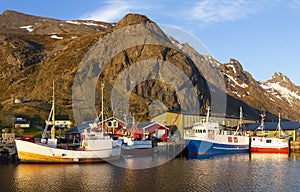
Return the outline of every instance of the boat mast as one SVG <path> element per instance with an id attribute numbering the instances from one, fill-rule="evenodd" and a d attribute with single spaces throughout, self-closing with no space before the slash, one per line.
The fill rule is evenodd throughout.
<path id="1" fill-rule="evenodd" d="M 282 134 L 281 133 L 281 118 L 280 113 L 278 113 L 278 117 L 279 119 L 278 124 L 279 138 L 280 138 Z"/>
<path id="2" fill-rule="evenodd" d="M 208 106 L 206 118 L 206 123 L 210 122 L 209 121 L 210 110 L 210 106 Z"/>
<path id="3" fill-rule="evenodd" d="M 55 139 L 55 84 L 54 82 L 56 81 L 53 81 L 53 89 L 52 104 L 52 125 L 53 125 L 51 129 L 51 139 Z"/>
<path id="4" fill-rule="evenodd" d="M 243 115 L 242 106 L 240 106 L 240 116 L 239 123 L 237 127 L 236 132 L 235 131 L 234 135 L 237 135 L 238 131 L 240 131 L 241 127 L 242 129 L 243 120 L 242 122 L 243 118 Z"/>
<path id="5" fill-rule="evenodd" d="M 104 84 L 102 81 L 101 93 L 102 97 L 102 101 L 100 102 L 102 102 L 101 107 L 101 118 L 102 130 L 102 134 L 104 130 L 104 113 L 103 115 L 104 107 L 104 94 L 103 96 L 104 92 Z"/>
<path id="6" fill-rule="evenodd" d="M 261 121 L 261 125 L 260 125 L 263 136 L 264 136 L 264 120 L 265 114 L 262 113 L 261 116 L 262 117 Z"/>

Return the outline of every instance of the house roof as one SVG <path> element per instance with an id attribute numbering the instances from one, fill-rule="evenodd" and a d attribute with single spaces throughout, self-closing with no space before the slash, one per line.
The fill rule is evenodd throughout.
<path id="1" fill-rule="evenodd" d="M 300 128 L 300 122 L 281 122 L 281 124 L 280 125 L 282 130 L 295 130 Z M 278 126 L 278 122 L 265 122 L 264 125 L 264 130 L 276 130 Z M 254 131 L 255 130 L 259 127 L 261 123 L 254 123 L 250 124 L 246 124 L 245 127 L 246 130 Z"/>
<path id="2" fill-rule="evenodd" d="M 70 120 L 70 119 L 69 115 L 55 115 L 55 120 L 61 120 L 66 121 Z"/>
<path id="3" fill-rule="evenodd" d="M 115 119 L 113 120 L 117 120 L 120 124 L 121 122 L 122 126 L 126 126 L 127 124 L 127 123 L 115 117 L 111 117 L 109 118 L 104 120 L 104 122 L 105 122 Z"/>
<path id="4" fill-rule="evenodd" d="M 163 125 L 157 122 L 142 122 L 144 123 L 139 123 L 136 125 L 138 129 L 139 128 L 146 129 L 152 126 L 158 125 L 166 129 L 170 129 L 167 127 L 166 127 Z"/>

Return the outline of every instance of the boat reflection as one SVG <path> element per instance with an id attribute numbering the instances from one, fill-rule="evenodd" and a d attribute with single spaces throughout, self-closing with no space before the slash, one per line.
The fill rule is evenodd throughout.
<path id="1" fill-rule="evenodd" d="M 277 161 L 283 161 L 289 158 L 289 154 L 283 153 L 252 153 L 254 152 L 250 153 L 250 160 L 252 160 L 257 161 L 255 160 L 262 161 L 270 161 L 268 160 Z"/>
<path id="2" fill-rule="evenodd" d="M 290 153 L 289 156 L 291 160 L 295 161 L 300 159 L 300 153 Z"/>
<path id="3" fill-rule="evenodd" d="M 248 154 L 246 153 L 242 154 L 189 154 L 187 157 L 188 160 L 194 160 L 196 159 L 201 160 L 208 159 L 217 158 L 228 157 L 239 156 L 243 156 L 243 157 Z"/>

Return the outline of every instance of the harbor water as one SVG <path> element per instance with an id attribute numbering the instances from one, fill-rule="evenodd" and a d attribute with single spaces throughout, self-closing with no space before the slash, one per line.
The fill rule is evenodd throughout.
<path id="1" fill-rule="evenodd" d="M 172 191 L 234 191 L 296 191 L 300 189 L 300 153 L 294 153 L 292 154 L 240 154 L 213 156 L 193 156 L 176 158 L 156 167 L 145 169 L 131 169 L 119 167 L 108 163 L 90 164 L 23 164 L 5 163 L 0 164 L 0 191 L 10 192 L 17 191 L 27 192 L 28 191 L 65 191 L 75 191 L 79 192 L 90 191 L 116 191 L 120 192 L 131 191 L 161 191 L 165 192 Z M 126 159 L 126 163 L 141 163 L 140 159 Z M 138 157 L 141 158 L 152 158 L 150 157 Z M 119 161 L 125 161 L 123 158 Z"/>

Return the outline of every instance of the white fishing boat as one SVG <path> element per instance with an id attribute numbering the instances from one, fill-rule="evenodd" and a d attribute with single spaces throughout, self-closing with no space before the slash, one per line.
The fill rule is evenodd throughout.
<path id="1" fill-rule="evenodd" d="M 280 114 L 279 115 L 279 120 L 277 129 L 278 133 L 278 136 L 270 137 L 269 137 L 268 133 L 265 133 L 264 128 L 264 119 L 265 115 L 263 113 L 261 116 L 262 118 L 260 127 L 257 129 L 261 131 L 261 135 L 251 136 L 250 150 L 251 152 L 266 153 L 289 153 L 289 143 L 288 139 L 283 136 L 281 129 L 281 125 Z"/>
<path id="2" fill-rule="evenodd" d="M 129 138 L 123 137 L 125 138 L 119 138 L 122 142 L 122 149 L 121 151 L 122 155 L 140 155 L 151 154 L 155 152 L 156 150 L 155 145 L 156 143 L 149 139 L 146 139 L 136 140 L 133 138 Z"/>
<path id="3" fill-rule="evenodd" d="M 18 157 L 21 162 L 46 163 L 86 163 L 106 161 L 110 160 L 119 159 L 121 151 L 121 147 L 117 141 L 115 141 L 109 136 L 105 134 L 103 122 L 104 122 L 103 113 L 102 113 L 102 119 L 101 123 L 93 123 L 88 126 L 85 130 L 82 135 L 81 146 L 77 149 L 74 150 L 58 148 L 57 141 L 55 137 L 55 100 L 54 81 L 53 84 L 53 95 L 52 108 L 50 113 L 52 113 L 52 119 L 51 138 L 46 138 L 48 126 L 46 125 L 42 140 L 32 142 L 27 140 L 17 139 L 15 140 Z M 103 86 L 102 88 L 102 110 L 103 112 Z"/>
<path id="4" fill-rule="evenodd" d="M 189 154 L 216 154 L 239 153 L 245 153 L 249 151 L 249 137 L 245 133 L 241 131 L 241 126 L 238 126 L 235 132 L 231 131 L 221 130 L 218 123 L 210 122 L 209 119 L 209 107 L 207 115 L 206 120 L 200 123 L 192 128 L 192 132 L 185 132 L 184 138 Z M 243 124 L 242 123 L 242 110 L 240 116 L 240 121 L 239 125 Z"/>

